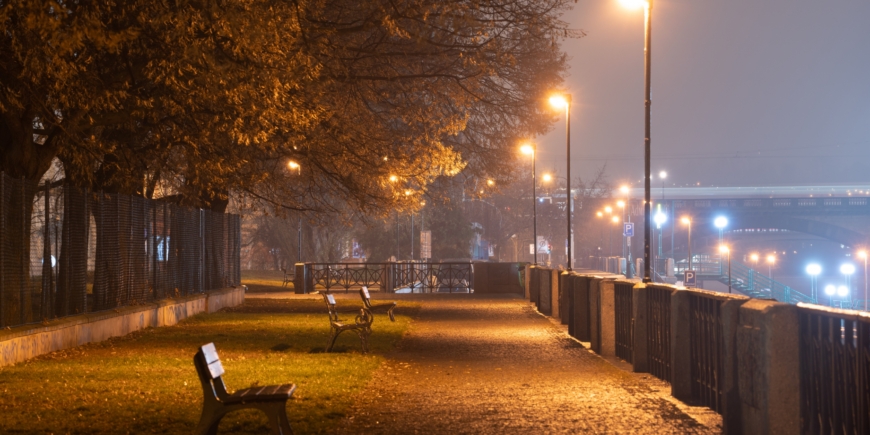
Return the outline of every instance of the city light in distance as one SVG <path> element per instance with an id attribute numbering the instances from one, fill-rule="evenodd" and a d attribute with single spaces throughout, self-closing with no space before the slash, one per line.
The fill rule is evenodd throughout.
<path id="1" fill-rule="evenodd" d="M 847 263 L 840 266 L 840 272 L 845 275 L 850 275 L 854 273 L 855 271 L 855 266 L 849 263 Z"/>
<path id="2" fill-rule="evenodd" d="M 824 290 L 825 294 L 829 296 L 833 296 L 836 292 L 836 288 L 834 285 L 830 285 L 825 286 Z"/>
<path id="3" fill-rule="evenodd" d="M 837 287 L 837 295 L 841 297 L 845 297 L 849 295 L 849 291 L 848 287 L 844 285 L 841 285 Z"/>
<path id="4" fill-rule="evenodd" d="M 723 216 L 715 217 L 714 224 L 717 228 L 721 229 L 725 228 L 728 224 L 728 220 L 727 218 Z"/>
<path id="5" fill-rule="evenodd" d="M 816 276 L 820 274 L 822 270 L 821 266 L 818 264 L 813 263 L 806 266 L 806 273 L 812 276 Z"/>
<path id="6" fill-rule="evenodd" d="M 291 169 L 295 169 L 293 170 L 300 168 L 300 164 L 292 160 L 289 160 L 287 166 Z"/>
<path id="7" fill-rule="evenodd" d="M 664 180 L 665 179 L 667 178 L 667 172 L 665 171 L 660 171 L 659 174 L 660 179 Z"/>

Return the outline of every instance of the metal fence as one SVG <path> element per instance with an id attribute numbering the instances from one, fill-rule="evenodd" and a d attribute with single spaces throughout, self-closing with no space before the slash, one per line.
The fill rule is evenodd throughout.
<path id="1" fill-rule="evenodd" d="M 654 376 L 667 382 L 671 382 L 671 357 L 670 353 L 671 321 L 671 297 L 673 289 L 662 286 L 648 286 L 648 297 L 647 310 L 648 325 L 647 334 L 648 364 L 650 373 Z"/>
<path id="2" fill-rule="evenodd" d="M 623 281 L 617 281 L 614 283 L 615 299 L 615 348 L 616 356 L 628 362 L 633 362 L 633 321 L 632 292 L 635 283 Z"/>
<path id="3" fill-rule="evenodd" d="M 359 264 L 337 263 L 308 263 L 309 281 L 305 287 L 313 290 L 319 287 L 327 291 L 342 290 L 346 292 L 360 290 L 364 285 L 370 289 L 393 293 L 472 293 L 474 273 L 473 263 L 437 263 L 404 262 L 400 263 L 363 263 Z"/>
<path id="4" fill-rule="evenodd" d="M 724 344 L 722 335 L 721 306 L 723 299 L 705 293 L 689 292 L 690 318 L 690 342 L 692 393 L 692 397 L 700 404 L 721 413 L 724 395 L 722 382 L 723 362 L 723 348 Z"/>
<path id="5" fill-rule="evenodd" d="M 870 434 L 870 334 L 870 319 L 867 315 L 819 307 L 809 307 L 800 305 L 798 309 L 800 336 L 801 425 L 804 433 L 825 434 Z"/>
<path id="6" fill-rule="evenodd" d="M 69 186 L 40 185 L 0 174 L 0 327 L 15 326 L 53 318 L 138 304 L 173 296 L 182 296 L 240 284 L 240 221 L 238 216 L 182 207 L 163 201 L 90 191 Z"/>

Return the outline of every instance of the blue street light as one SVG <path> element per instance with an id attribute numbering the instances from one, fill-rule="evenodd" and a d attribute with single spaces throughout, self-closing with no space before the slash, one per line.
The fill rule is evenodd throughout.
<path id="1" fill-rule="evenodd" d="M 728 223 L 728 219 L 727 218 L 723 216 L 719 216 L 714 219 L 714 224 L 719 230 L 719 244 L 721 245 L 723 241 L 723 231 L 725 227 L 727 227 Z"/>
<path id="2" fill-rule="evenodd" d="M 811 296 L 814 302 L 817 300 L 816 291 L 817 293 L 816 282 L 817 276 L 821 273 L 822 269 L 819 264 L 812 263 L 806 266 L 806 272 L 810 275 L 811 279 Z"/>
<path id="3" fill-rule="evenodd" d="M 832 285 L 833 284 L 830 284 L 826 285 L 824 290 L 826 295 L 829 297 L 829 306 L 833 306 L 832 299 L 832 298 L 836 293 L 837 289 L 836 286 Z"/>

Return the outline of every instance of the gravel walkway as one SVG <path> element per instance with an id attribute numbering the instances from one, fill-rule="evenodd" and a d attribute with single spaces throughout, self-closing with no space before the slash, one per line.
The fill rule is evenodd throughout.
<path id="1" fill-rule="evenodd" d="M 689 407 L 670 397 L 668 385 L 644 374 L 635 374 L 616 366 L 626 363 L 605 361 L 568 336 L 565 327 L 538 313 L 533 306 L 521 298 L 474 295 L 423 295 L 415 298 L 424 303 L 410 331 L 376 374 L 365 394 L 336 429 L 336 433 L 435 434 L 576 433 L 721 433 L 721 418 L 705 408 Z"/>

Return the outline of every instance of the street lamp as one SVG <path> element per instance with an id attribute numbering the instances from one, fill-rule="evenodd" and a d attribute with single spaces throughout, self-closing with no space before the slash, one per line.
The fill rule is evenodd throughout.
<path id="1" fill-rule="evenodd" d="M 836 294 L 837 289 L 835 285 L 830 284 L 826 286 L 824 290 L 826 295 L 829 296 L 829 306 L 833 307 L 832 297 Z"/>
<path id="2" fill-rule="evenodd" d="M 807 274 L 809 274 L 811 278 L 811 296 L 814 302 L 817 301 L 817 294 L 816 296 L 817 288 L 817 276 L 821 273 L 822 269 L 820 265 L 815 263 L 807 265 L 806 270 Z"/>
<path id="3" fill-rule="evenodd" d="M 654 219 L 656 226 L 659 231 L 658 244 L 657 255 L 657 259 L 662 258 L 662 226 L 667 220 L 667 216 L 661 210 L 661 204 L 659 204 L 659 209 L 654 217 Z"/>
<path id="4" fill-rule="evenodd" d="M 611 225 L 609 239 L 610 237 L 609 246 L 609 252 L 611 257 L 613 256 L 612 247 L 612 229 L 613 227 Z M 620 221 L 619 217 L 615 216 L 612 216 L 611 221 L 612 221 L 614 225 L 618 224 Z"/>
<path id="5" fill-rule="evenodd" d="M 776 262 L 776 258 L 773 254 L 769 254 L 766 258 L 769 268 L 769 277 L 771 285 L 770 289 L 772 297 L 775 286 L 775 282 L 772 273 L 772 267 L 775 263 Z"/>
<path id="6" fill-rule="evenodd" d="M 520 151 L 524 154 L 532 156 L 533 178 L 533 238 L 534 264 L 538 265 L 538 255 L 537 257 L 538 249 L 536 215 L 536 207 L 537 203 L 536 190 L 536 146 L 533 142 L 522 146 Z"/>
<path id="7" fill-rule="evenodd" d="M 719 243 L 722 244 L 723 240 L 723 231 L 725 227 L 727 227 L 728 223 L 728 219 L 727 218 L 723 216 L 719 216 L 714 219 L 714 225 L 718 228 L 719 232 Z"/>
<path id="8" fill-rule="evenodd" d="M 572 212 L 570 204 L 571 193 L 570 182 L 571 173 L 570 172 L 570 117 L 571 95 L 567 94 L 563 96 L 554 96 L 550 98 L 550 104 L 557 108 L 564 108 L 566 117 L 566 178 L 567 186 L 566 191 L 567 195 L 566 200 L 566 213 L 568 241 L 567 270 L 572 271 L 572 247 L 571 243 L 572 233 L 572 222 L 571 218 Z"/>
<path id="9" fill-rule="evenodd" d="M 858 256 L 864 260 L 864 288 L 865 286 L 864 293 L 864 311 L 868 311 L 868 270 L 867 266 L 868 262 L 868 252 L 863 250 L 858 252 Z"/>
<path id="10" fill-rule="evenodd" d="M 750 253 L 750 258 L 754 263 L 757 269 L 759 259 L 759 255 L 756 253 L 752 253 L 751 255 Z"/>
<path id="11" fill-rule="evenodd" d="M 846 285 L 841 285 L 837 287 L 837 294 L 840 298 L 840 308 L 842 308 L 842 303 L 844 298 L 845 299 L 849 294 L 849 287 Z"/>
<path id="12" fill-rule="evenodd" d="M 644 195 L 644 217 L 645 221 L 644 234 L 644 275 L 643 282 L 650 282 L 650 264 L 651 252 L 650 248 L 651 214 L 651 128 L 650 118 L 651 104 L 651 13 L 653 5 L 653 0 L 621 0 L 624 6 L 632 8 L 644 7 L 645 16 L 644 61 L 644 77 L 645 89 L 644 93 L 645 121 L 644 156 L 644 172 L 645 176 Z"/>
<path id="13" fill-rule="evenodd" d="M 840 271 L 844 276 L 845 285 L 850 291 L 851 287 L 851 276 L 855 271 L 855 266 L 850 263 L 846 263 L 840 266 Z"/>
<path id="14" fill-rule="evenodd" d="M 302 215 L 300 214 L 298 219 L 297 244 L 297 263 L 301 263 L 302 243 Z M 291 160 L 287 162 L 288 169 L 296 171 L 297 175 L 301 175 L 301 165 L 295 161 Z"/>
<path id="15" fill-rule="evenodd" d="M 686 270 L 692 271 L 692 265 L 691 242 L 691 228 L 692 220 L 687 216 L 681 217 L 681 222 L 686 225 L 687 225 L 688 229 L 688 269 Z"/>
<path id="16" fill-rule="evenodd" d="M 723 245 L 719 247 L 720 253 L 722 253 L 727 254 L 728 258 L 728 282 L 729 294 L 732 293 L 732 289 L 731 268 L 731 257 L 730 250 L 727 246 Z"/>

